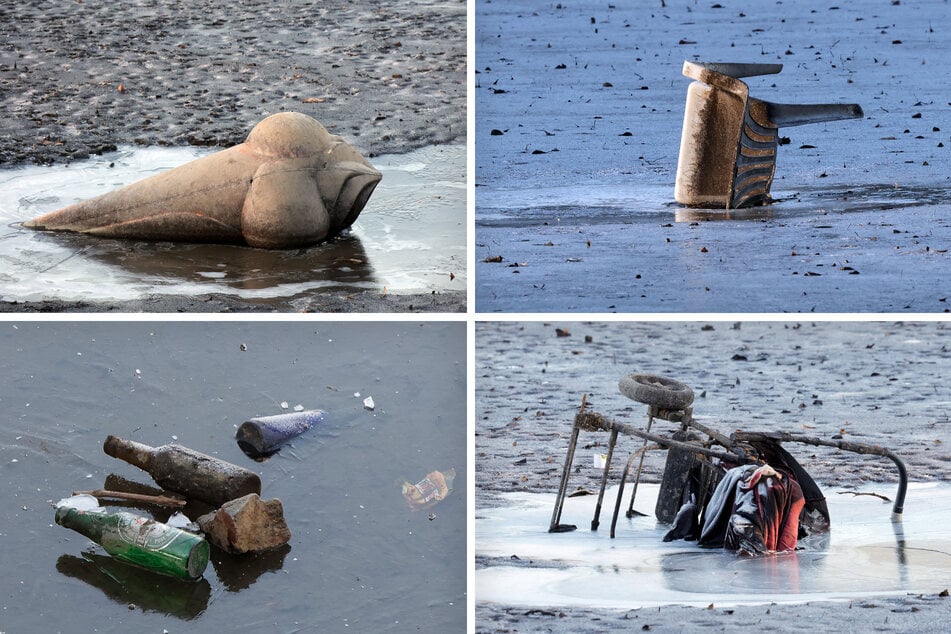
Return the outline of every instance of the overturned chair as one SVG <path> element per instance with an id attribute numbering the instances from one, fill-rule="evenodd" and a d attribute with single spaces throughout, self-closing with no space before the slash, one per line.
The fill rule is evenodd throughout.
<path id="1" fill-rule="evenodd" d="M 777 104 L 749 97 L 749 87 L 739 78 L 780 73 L 782 64 L 709 63 L 685 61 L 682 74 L 694 80 L 688 89 L 675 189 L 675 198 L 680 204 L 696 207 L 733 209 L 765 204 L 770 201 L 769 192 L 775 169 L 779 127 L 783 127 L 863 117 L 863 112 L 859 104 Z"/>
<path id="2" fill-rule="evenodd" d="M 693 391 L 686 384 L 666 377 L 643 374 L 632 374 L 620 378 L 619 389 L 624 396 L 648 405 L 646 430 L 613 420 L 603 414 L 586 411 L 586 395 L 575 418 L 548 532 L 567 532 L 577 529 L 575 525 L 560 523 L 568 485 L 568 481 L 580 432 L 610 432 L 607 451 L 591 530 L 597 530 L 605 491 L 619 434 L 642 439 L 643 445 L 632 453 L 622 472 L 611 524 L 610 537 L 614 537 L 626 483 L 636 460 L 638 464 L 627 514 L 628 519 L 638 513 L 633 509 L 645 451 L 663 449 L 668 451 L 655 510 L 657 521 L 675 525 L 678 513 L 691 494 L 698 497 L 693 501 L 699 508 L 705 505 L 728 467 L 747 465 L 780 464 L 802 484 L 806 502 L 798 522 L 807 529 L 816 532 L 828 530 L 828 513 L 821 492 L 806 472 L 780 444 L 788 442 L 830 447 L 855 453 L 885 457 L 893 461 L 898 471 L 899 483 L 892 509 L 892 522 L 900 522 L 907 488 L 907 472 L 901 459 L 887 448 L 842 440 L 827 440 L 783 432 L 735 432 L 727 436 L 694 420 L 692 411 Z M 678 428 L 670 435 L 657 434 L 650 430 L 657 419 L 676 423 Z"/>

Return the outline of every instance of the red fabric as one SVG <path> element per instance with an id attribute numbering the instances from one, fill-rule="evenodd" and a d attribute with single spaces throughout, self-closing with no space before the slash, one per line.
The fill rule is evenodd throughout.
<path id="1" fill-rule="evenodd" d="M 800 486 L 788 473 L 774 472 L 768 467 L 758 469 L 747 482 L 739 485 L 743 488 L 755 490 L 756 507 L 764 548 L 768 551 L 786 551 L 795 549 L 798 539 L 799 517 L 805 502 Z"/>

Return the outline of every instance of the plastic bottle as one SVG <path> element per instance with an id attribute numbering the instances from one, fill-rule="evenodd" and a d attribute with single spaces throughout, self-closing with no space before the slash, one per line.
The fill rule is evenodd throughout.
<path id="1" fill-rule="evenodd" d="M 76 531 L 98 543 L 115 559 L 136 565 L 158 573 L 182 579 L 193 580 L 201 577 L 207 565 L 209 557 L 209 545 L 204 538 L 150 519 L 127 512 L 108 512 L 102 509 L 82 510 L 67 506 L 61 506 L 56 510 L 55 519 L 57 524 Z"/>
<path id="2" fill-rule="evenodd" d="M 407 481 L 402 483 L 402 493 L 411 509 L 416 510 L 428 508 L 443 500 L 453 489 L 453 482 L 456 476 L 455 468 L 451 468 L 444 471 L 432 471 L 422 480 L 414 485 Z"/>
<path id="3" fill-rule="evenodd" d="M 228 501 L 253 493 L 261 494 L 261 481 L 257 474 L 241 467 L 182 446 L 172 444 L 155 447 L 109 435 L 102 446 L 106 454 L 123 460 L 148 472 L 157 483 L 164 488 L 218 507 Z"/>

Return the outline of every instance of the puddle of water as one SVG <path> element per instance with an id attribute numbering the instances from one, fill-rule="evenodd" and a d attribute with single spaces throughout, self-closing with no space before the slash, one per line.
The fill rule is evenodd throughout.
<path id="1" fill-rule="evenodd" d="M 563 222 L 593 224 L 628 222 L 661 215 L 669 216 L 670 210 L 665 203 L 672 195 L 672 186 L 639 183 L 626 185 L 615 182 L 597 182 L 589 178 L 579 183 L 530 188 L 479 191 L 478 224 L 482 226 L 527 226 L 546 223 L 554 225 Z"/>
<path id="2" fill-rule="evenodd" d="M 742 558 L 720 550 L 703 550 L 688 542 L 661 542 L 667 528 L 652 517 L 619 518 L 615 540 L 608 535 L 616 488 L 607 491 L 599 531 L 588 531 L 597 496 L 567 498 L 561 521 L 579 526 L 575 533 L 547 534 L 555 495 L 520 493 L 506 495 L 507 507 L 479 510 L 476 522 L 476 555 L 507 558 L 518 556 L 520 565 L 492 565 L 476 571 L 476 599 L 512 605 L 634 609 L 673 604 L 726 606 L 730 605 L 844 599 L 853 597 L 931 591 L 945 586 L 951 570 L 951 541 L 946 530 L 951 504 L 951 485 L 910 484 L 902 523 L 891 523 L 891 505 L 871 496 L 842 495 L 826 489 L 833 529 L 825 539 L 800 543 L 804 550 L 772 557 Z M 656 501 L 658 485 L 640 485 L 636 509 L 651 511 Z M 881 484 L 864 486 L 861 491 L 894 495 L 894 485 Z"/>
<path id="3" fill-rule="evenodd" d="M 78 235 L 43 233 L 21 228 L 18 223 L 76 201 L 91 197 L 208 154 L 207 150 L 188 148 L 129 148 L 68 166 L 18 168 L 0 173 L 0 221 L 7 227 L 0 239 L 0 295 L 5 300 L 123 301 L 156 294 L 227 294 L 246 299 L 286 298 L 324 290 L 382 289 L 396 294 L 466 289 L 465 146 L 430 146 L 407 154 L 379 156 L 371 162 L 385 175 L 350 233 L 327 244 L 304 249 L 273 251 L 234 246 L 107 240 Z"/>
<path id="4" fill-rule="evenodd" d="M 773 219 L 786 222 L 805 217 L 810 218 L 833 212 L 837 214 L 890 211 L 912 207 L 930 208 L 951 202 L 951 195 L 946 189 L 920 186 L 868 185 L 849 186 L 842 184 L 829 188 L 806 188 L 796 191 L 772 191 L 774 204 L 742 209 L 704 209 L 684 207 L 673 200 L 673 183 L 622 184 L 587 180 L 580 184 L 544 186 L 533 189 L 513 189 L 479 192 L 478 226 L 491 227 L 518 227 L 536 225 L 581 224 L 585 226 L 622 223 L 663 222 L 742 221 Z M 741 231 L 745 224 L 741 222 L 736 225 Z"/>

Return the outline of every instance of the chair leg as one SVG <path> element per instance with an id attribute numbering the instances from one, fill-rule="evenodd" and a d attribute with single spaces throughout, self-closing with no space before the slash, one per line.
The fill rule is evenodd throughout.
<path id="1" fill-rule="evenodd" d="M 567 532 L 576 530 L 576 525 L 564 525 L 560 524 L 560 519 L 566 494 L 570 472 L 580 430 L 576 417 L 573 427 L 562 475 L 550 525 L 549 532 Z M 582 398 L 579 414 L 584 412 L 586 405 L 587 397 L 586 393 Z"/>

